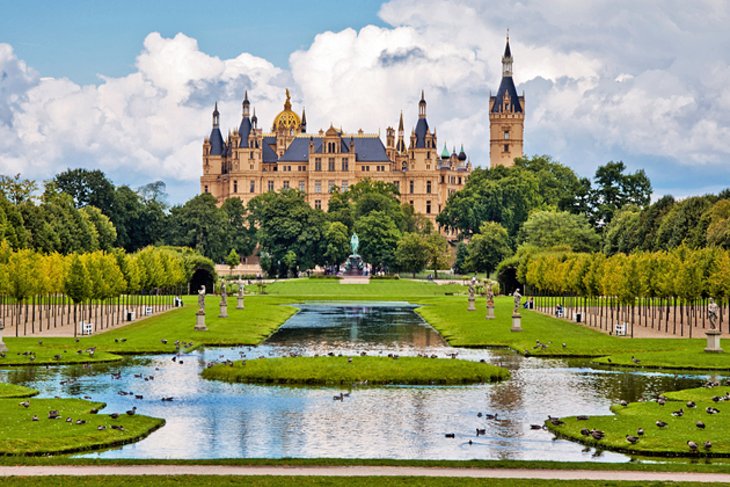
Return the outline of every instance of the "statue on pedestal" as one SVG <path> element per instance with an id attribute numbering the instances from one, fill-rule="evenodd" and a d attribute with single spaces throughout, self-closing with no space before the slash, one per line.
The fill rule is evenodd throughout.
<path id="1" fill-rule="evenodd" d="M 244 288 L 244 284 L 243 280 L 239 278 L 238 283 L 237 309 L 244 309 L 244 296 L 245 292 Z"/>
<path id="2" fill-rule="evenodd" d="M 199 309 L 198 313 L 201 314 L 205 314 L 205 298 L 206 290 L 205 285 L 202 285 L 198 292 L 198 303 Z"/>
<path id="3" fill-rule="evenodd" d="M 708 310 L 708 318 L 710 322 L 710 329 L 714 330 L 717 329 L 717 324 L 719 311 L 719 307 L 715 302 L 713 298 L 709 298 Z"/>
<path id="4" fill-rule="evenodd" d="M 227 309 L 227 294 L 225 280 L 221 284 L 221 294 L 220 309 L 219 318 L 228 318 Z"/>
<path id="5" fill-rule="evenodd" d="M 521 290 L 518 287 L 513 294 L 514 304 L 513 313 L 514 315 L 518 315 L 521 302 L 521 298 L 522 296 L 519 291 Z"/>

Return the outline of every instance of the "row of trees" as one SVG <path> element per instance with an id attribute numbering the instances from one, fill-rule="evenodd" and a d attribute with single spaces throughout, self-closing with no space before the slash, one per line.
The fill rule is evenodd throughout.
<path id="1" fill-rule="evenodd" d="M 609 257 L 601 253 L 576 253 L 564 250 L 543 251 L 526 245 L 511 259 L 500 266 L 502 276 L 515 271 L 517 280 L 526 285 L 527 293 L 551 298 L 539 301 L 537 305 L 552 306 L 558 302 L 565 303 L 566 298 L 577 298 L 584 312 L 597 316 L 597 326 L 609 327 L 618 320 L 662 329 L 666 332 L 683 335 L 692 333 L 692 327 L 698 324 L 706 326 L 706 300 L 712 296 L 721 304 L 721 324 L 724 319 L 730 298 L 730 251 L 717 248 L 691 249 L 683 245 L 670 251 L 640 252 L 629 254 L 618 253 Z"/>
<path id="2" fill-rule="evenodd" d="M 96 327 L 107 327 L 124 319 L 122 310 L 135 308 L 138 314 L 149 306 L 154 310 L 172 305 L 170 296 L 183 293 L 194 272 L 201 268 L 214 275 L 213 262 L 185 249 L 147 247 L 133 254 L 128 254 L 119 249 L 112 252 L 98 251 L 87 253 L 62 255 L 58 253 L 43 254 L 29 249 L 12 250 L 4 240 L 0 245 L 0 293 L 3 305 L 0 313 L 6 325 L 13 325 L 17 337 L 22 326 L 23 334 L 49 328 L 93 318 Z"/>

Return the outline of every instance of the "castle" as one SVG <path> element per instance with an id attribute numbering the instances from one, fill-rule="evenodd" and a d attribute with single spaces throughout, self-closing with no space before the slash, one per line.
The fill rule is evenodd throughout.
<path id="1" fill-rule="evenodd" d="M 427 104 L 423 91 L 418 105 L 418 120 L 406 144 L 402 112 L 397 130 L 387 127 L 385 145 L 377 134 L 368 134 L 360 130 L 355 133 L 346 133 L 332 126 L 313 134 L 307 133 L 306 112 L 300 116 L 293 111 L 288 89 L 283 109 L 274 119 L 270 133 L 259 127 L 255 109 L 252 116 L 247 91 L 242 104 L 242 118 L 238 130 L 230 131 L 225 141 L 220 130 L 220 115 L 216 104 L 213 114 L 213 129 L 203 144 L 203 174 L 200 179 L 201 192 L 212 194 L 220 204 L 227 198 L 236 197 L 246 203 L 256 196 L 268 191 L 278 191 L 286 188 L 299 189 L 312 206 L 327 211 L 330 193 L 336 188 L 344 192 L 351 185 L 365 178 L 394 184 L 399 191 L 402 202 L 434 222 L 450 195 L 463 188 L 472 170 L 472 165 L 463 149 L 449 151 L 445 145 L 439 154 L 436 131 L 431 129 L 427 120 Z M 515 157 L 521 156 L 523 147 L 524 97 L 518 96 L 512 77 L 512 58 L 508 38 L 504 55 L 502 80 L 496 95 L 489 99 L 490 141 L 490 166 L 513 165 Z"/>

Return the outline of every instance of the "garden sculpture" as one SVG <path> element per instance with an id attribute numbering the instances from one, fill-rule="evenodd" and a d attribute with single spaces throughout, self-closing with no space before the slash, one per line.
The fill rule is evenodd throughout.
<path id="1" fill-rule="evenodd" d="M 715 302 L 713 298 L 709 298 L 708 311 L 708 316 L 710 323 L 710 328 L 714 330 L 717 328 L 718 312 L 718 306 Z"/>
<path id="2" fill-rule="evenodd" d="M 519 314 L 519 310 L 521 299 L 520 289 L 518 287 L 513 294 L 514 301 L 514 305 L 513 314 Z"/>

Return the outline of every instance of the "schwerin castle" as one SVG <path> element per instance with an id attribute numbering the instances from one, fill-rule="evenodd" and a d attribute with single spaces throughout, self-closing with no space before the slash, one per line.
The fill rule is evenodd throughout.
<path id="1" fill-rule="evenodd" d="M 460 152 L 438 149 L 436 130 L 432 131 L 427 120 L 427 104 L 422 91 L 418 107 L 418 121 L 406 144 L 402 113 L 397 130 L 387 127 L 385 145 L 377 134 L 346 133 L 331 126 L 326 131 L 320 130 L 315 134 L 307 133 L 306 115 L 293 112 L 288 89 L 283 109 L 274 119 L 271 133 L 259 128 L 255 110 L 251 117 L 248 94 L 244 95 L 242 119 L 238 130 L 231 131 L 225 141 L 220 130 L 217 103 L 213 113 L 213 126 L 210 136 L 203 142 L 203 174 L 200 180 L 201 192 L 213 194 L 220 205 L 227 198 L 238 197 L 245 203 L 261 193 L 291 188 L 300 190 L 312 206 L 327 211 L 330 194 L 336 187 L 343 191 L 364 178 L 395 184 L 402 202 L 433 221 L 445 205 L 449 196 L 463 187 L 472 171 L 472 165 L 462 147 Z M 502 80 L 495 96 L 490 96 L 489 105 L 490 135 L 490 167 L 514 165 L 514 158 L 523 155 L 525 98 L 518 95 L 512 76 L 513 61 L 508 37 L 502 61 Z"/>

